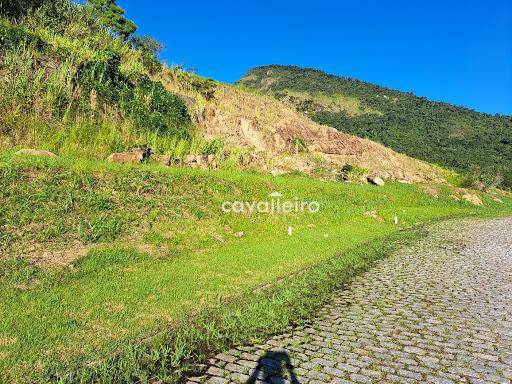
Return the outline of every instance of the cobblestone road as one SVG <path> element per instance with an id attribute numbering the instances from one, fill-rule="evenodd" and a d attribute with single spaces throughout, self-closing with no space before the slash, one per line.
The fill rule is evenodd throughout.
<path id="1" fill-rule="evenodd" d="M 512 383 L 512 218 L 485 221 L 454 221 L 436 225 L 429 237 L 376 264 L 370 271 L 356 278 L 347 289 L 335 294 L 334 298 L 309 325 L 290 329 L 260 345 L 242 347 L 218 355 L 210 361 L 206 376 L 189 380 L 196 382 L 223 383 L 230 382 L 311 383 Z"/>

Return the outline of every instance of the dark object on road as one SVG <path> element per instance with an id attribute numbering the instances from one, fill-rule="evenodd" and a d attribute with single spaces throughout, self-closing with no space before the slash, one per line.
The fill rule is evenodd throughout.
<path id="1" fill-rule="evenodd" d="M 290 358 L 286 352 L 282 351 L 268 351 L 258 360 L 258 364 L 245 384 L 253 384 L 257 381 L 268 383 L 285 382 L 289 382 L 293 384 L 300 384 L 294 372 L 294 367 L 291 362 Z"/>

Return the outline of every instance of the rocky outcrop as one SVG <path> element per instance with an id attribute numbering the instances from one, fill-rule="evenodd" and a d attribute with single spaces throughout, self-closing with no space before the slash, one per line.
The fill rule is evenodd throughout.
<path id="1" fill-rule="evenodd" d="M 29 155 L 36 156 L 53 157 L 57 157 L 56 154 L 46 150 L 30 149 L 22 149 L 16 152 L 17 155 Z"/>
<path id="2" fill-rule="evenodd" d="M 114 153 L 107 157 L 107 161 L 112 163 L 131 164 L 137 164 L 142 162 L 150 157 L 153 152 L 150 148 L 145 148 L 143 149 L 138 149 L 128 152 Z"/>
<path id="3" fill-rule="evenodd" d="M 259 161 L 252 165 L 257 169 L 270 172 L 278 168 L 284 172 L 299 171 L 302 164 L 313 161 L 310 173 L 321 168 L 328 170 L 339 169 L 347 163 L 367 170 L 367 174 L 376 176 L 384 180 L 394 180 L 407 182 L 445 181 L 444 172 L 437 167 L 398 153 L 376 142 L 350 135 L 327 126 L 318 124 L 291 108 L 270 97 L 244 91 L 225 84 L 217 84 L 214 97 L 209 99 L 203 98 L 185 82 L 181 82 L 170 75 L 164 82 L 169 90 L 199 100 L 196 104 L 189 108 L 189 113 L 193 116 L 202 136 L 208 139 L 221 138 L 227 146 L 237 147 L 249 152 L 259 153 Z M 289 156 L 292 160 L 285 168 L 275 165 Z M 190 160 L 195 165 L 199 162 Z"/>

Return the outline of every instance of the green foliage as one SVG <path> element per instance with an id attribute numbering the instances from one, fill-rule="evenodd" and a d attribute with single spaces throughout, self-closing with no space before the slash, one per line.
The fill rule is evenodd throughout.
<path id="1" fill-rule="evenodd" d="M 146 254 L 138 252 L 135 249 L 116 246 L 115 247 L 103 248 L 94 248 L 89 251 L 86 256 L 74 263 L 75 270 L 82 275 L 95 272 L 110 267 L 128 264 L 140 261 L 148 260 L 149 256 Z"/>
<path id="2" fill-rule="evenodd" d="M 158 41 L 150 36 L 135 36 L 131 38 L 131 42 L 134 48 L 142 52 L 142 58 L 144 66 L 149 70 L 151 74 L 161 71 L 163 66 L 159 61 L 157 56 L 164 48 L 163 44 Z"/>
<path id="3" fill-rule="evenodd" d="M 0 0 L 0 16 L 4 16 L 10 18 L 17 18 L 24 15 L 31 10 L 36 9 L 42 5 L 45 0 Z"/>
<path id="4" fill-rule="evenodd" d="M 21 46 L 32 45 L 39 51 L 43 51 L 46 47 L 46 43 L 40 38 L 36 35 L 27 31 L 26 29 L 20 26 L 12 25 L 4 21 L 0 20 L 0 53 L 8 50 L 12 50 L 17 48 Z"/>
<path id="5" fill-rule="evenodd" d="M 0 52 L 2 63 L 0 82 L 0 143 L 4 146 L 37 146 L 62 154 L 100 158 L 104 158 L 111 153 L 129 149 L 136 145 L 149 145 L 160 153 L 172 153 L 178 140 L 190 140 L 189 133 L 191 122 L 184 102 L 166 89 L 160 82 L 153 81 L 149 76 L 161 67 L 155 56 L 160 44 L 148 37 L 138 39 L 136 44 L 113 37 L 99 23 L 90 6 L 85 6 L 65 0 L 46 1 L 36 10 L 16 21 L 0 17 Z"/>
<path id="6" fill-rule="evenodd" d="M 176 96 L 166 91 L 162 83 L 150 80 L 148 76 L 143 76 L 132 82 L 120 71 L 120 57 L 115 52 L 105 51 L 106 60 L 100 61 L 91 61 L 83 63 L 78 69 L 75 79 L 76 85 L 80 87 L 82 96 L 88 100 L 93 89 L 101 99 L 109 105 L 117 105 L 129 116 L 133 119 L 139 128 L 187 138 L 187 131 L 189 116 L 184 102 Z M 90 108 L 89 103 L 81 103 L 86 108 Z"/>
<path id="7" fill-rule="evenodd" d="M 449 186 L 435 186 L 441 191 L 438 200 L 427 196 L 418 186 L 390 182 L 382 187 L 324 182 L 301 176 L 275 177 L 259 173 L 222 170 L 209 171 L 187 168 L 171 168 L 148 164 L 133 167 L 61 156 L 52 159 L 13 155 L 3 151 L 0 155 L 0 248 L 0 313 L 0 334 L 15 337 L 17 342 L 2 347 L 6 357 L 0 360 L 0 373 L 9 375 L 6 382 L 117 383 L 140 381 L 162 374 L 172 376 L 188 363 L 187 356 L 205 346 L 212 349 L 256 335 L 264 328 L 271 332 L 311 312 L 311 298 L 328 298 L 332 285 L 353 274 L 352 266 L 361 264 L 370 247 L 379 252 L 390 245 L 382 237 L 433 219 L 456 215 L 481 214 L 510 214 L 512 199 L 502 195 L 503 204 L 493 201 L 485 193 L 475 192 L 486 204 L 480 207 L 450 198 Z M 319 201 L 321 208 L 317 214 L 248 215 L 228 214 L 219 209 L 224 201 L 259 201 L 278 190 L 288 200 Z M 54 261 L 74 264 L 67 267 L 47 266 L 42 270 L 33 267 L 27 256 L 38 256 L 37 250 L 54 255 Z M 256 296 L 251 293 L 255 287 L 281 281 L 284 292 L 278 296 L 265 290 Z M 318 263 L 323 263 L 325 276 L 307 273 L 284 280 L 288 274 L 304 270 Z M 201 313 L 200 329 L 189 338 L 189 318 Z M 163 340 L 152 339 L 149 346 L 144 342 L 148 335 L 162 334 L 172 336 Z M 296 286 L 293 296 L 285 296 L 298 277 L 306 286 Z M 364 215 L 367 210 L 377 210 L 383 222 Z M 219 307 L 221 317 L 209 316 L 210 305 Z M 248 293 L 248 302 L 237 300 L 233 292 Z M 233 304 L 233 312 L 227 314 L 226 300 Z M 360 254 L 353 255 L 351 249 L 362 245 Z M 293 236 L 288 236 L 287 227 L 294 226 Z M 393 223 L 394 215 L 401 217 L 398 226 Z M 239 230 L 245 233 L 240 239 L 234 235 Z M 355 257 L 348 266 L 349 254 Z M 40 236 L 43 231 L 54 236 Z"/>
<path id="8" fill-rule="evenodd" d="M 125 40 L 131 35 L 136 32 L 137 28 L 134 22 L 125 18 L 125 13 L 124 9 L 117 5 L 115 0 L 88 0 L 88 2 L 92 7 L 101 24 L 108 29 Z"/>
<path id="9" fill-rule="evenodd" d="M 0 286 L 24 285 L 29 284 L 42 275 L 41 270 L 32 263 L 24 258 L 20 257 L 0 257 Z"/>
<path id="10" fill-rule="evenodd" d="M 346 163 L 342 168 L 341 168 L 338 176 L 338 180 L 343 181 L 360 181 L 360 179 L 368 173 L 368 170 L 364 168 L 354 165 Z"/>
<path id="11" fill-rule="evenodd" d="M 380 112 L 350 115 L 343 111 L 335 112 L 319 107 L 312 108 L 312 102 L 297 101 L 296 105 L 299 110 L 304 111 L 317 122 L 332 126 L 345 132 L 377 141 L 402 153 L 464 172 L 468 172 L 475 166 L 479 166 L 484 174 L 490 174 L 491 179 L 499 178 L 512 168 L 512 116 L 490 115 L 440 102 L 433 102 L 421 97 L 353 79 L 329 75 L 321 71 L 297 67 L 277 66 L 258 67 L 252 70 L 239 82 L 243 85 L 269 93 L 280 99 L 295 100 L 289 92 L 302 92 L 317 96 L 315 104 L 324 97 L 333 99 L 339 95 L 357 99 L 363 110 L 368 109 Z"/>
<path id="12" fill-rule="evenodd" d="M 109 215 L 102 215 L 92 219 L 91 221 L 85 220 L 80 223 L 77 227 L 77 238 L 83 243 L 96 243 L 102 241 L 111 241 L 116 239 L 122 232 L 128 220 L 124 218 L 112 217 Z"/>
<path id="13" fill-rule="evenodd" d="M 509 170 L 504 172 L 503 179 L 500 186 L 503 188 L 507 189 L 512 190 L 512 170 Z"/>
<path id="14" fill-rule="evenodd" d="M 294 145 L 297 153 L 302 152 L 307 152 L 308 148 L 306 144 L 302 138 L 300 137 L 296 137 L 294 140 Z"/>
<path id="15" fill-rule="evenodd" d="M 342 167 L 341 172 L 345 173 L 349 173 L 353 171 L 354 170 L 354 166 L 350 164 L 346 164 Z"/>

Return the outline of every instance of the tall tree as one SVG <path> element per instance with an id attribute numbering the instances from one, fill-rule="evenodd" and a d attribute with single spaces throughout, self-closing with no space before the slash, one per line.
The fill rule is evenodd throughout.
<path id="1" fill-rule="evenodd" d="M 116 0 L 88 0 L 88 2 L 92 7 L 101 24 L 108 29 L 125 40 L 137 30 L 137 28 L 134 22 L 125 18 L 125 10 L 118 5 L 117 6 Z"/>

